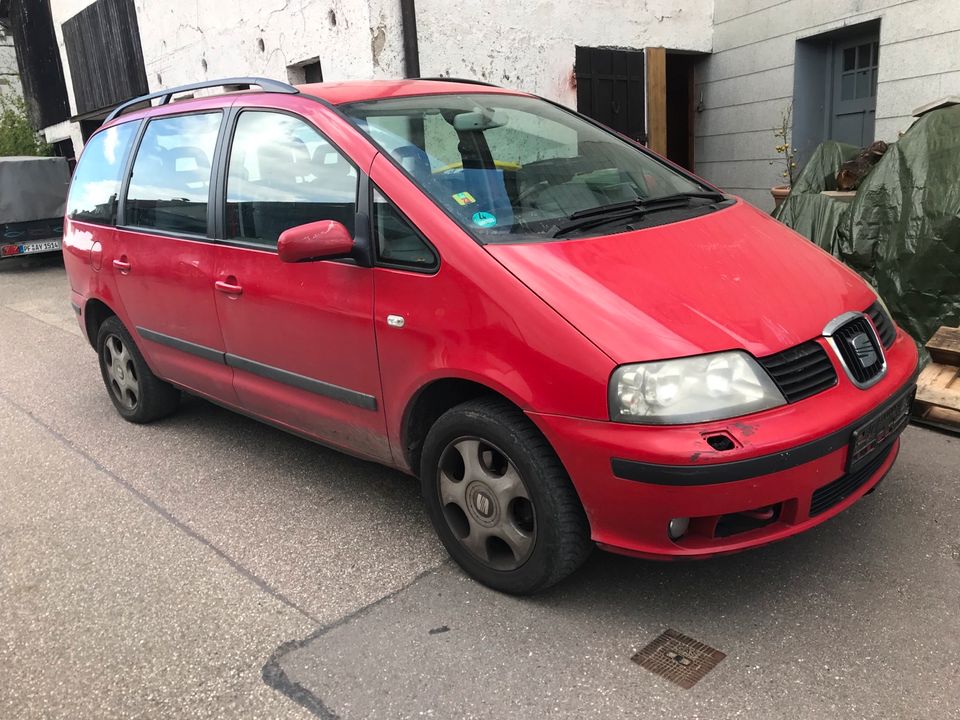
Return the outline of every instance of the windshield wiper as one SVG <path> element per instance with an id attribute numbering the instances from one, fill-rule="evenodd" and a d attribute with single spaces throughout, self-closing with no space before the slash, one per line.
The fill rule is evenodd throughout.
<path id="1" fill-rule="evenodd" d="M 571 214 L 566 221 L 555 227 L 549 236 L 558 237 L 566 233 L 637 216 L 642 216 L 647 213 L 676 208 L 688 204 L 691 199 L 703 199 L 719 202 L 725 200 L 727 196 L 715 191 L 697 191 L 680 193 L 646 199 L 636 198 L 632 200 L 604 205 L 577 211 Z"/>
<path id="2" fill-rule="evenodd" d="M 725 201 L 728 197 L 723 193 L 719 191 L 711 191 L 700 191 L 682 192 L 669 195 L 650 198 L 642 201 L 647 204 L 654 204 L 663 201 L 682 199 L 705 199 L 717 202 Z"/>
<path id="3" fill-rule="evenodd" d="M 578 220 L 582 218 L 594 217 L 636 208 L 649 209 L 658 206 L 663 203 L 668 203 L 672 204 L 678 201 L 686 201 L 693 198 L 713 200 L 718 202 L 726 199 L 722 193 L 713 191 L 697 191 L 672 194 L 664 196 L 643 199 L 638 197 L 631 200 L 603 205 L 574 212 L 569 216 L 568 220 Z"/>
<path id="4" fill-rule="evenodd" d="M 568 221 L 574 221 L 582 219 L 606 215 L 626 210 L 633 210 L 641 207 L 643 202 L 639 197 L 632 200 L 602 205 L 574 212 L 568 217 Z"/>

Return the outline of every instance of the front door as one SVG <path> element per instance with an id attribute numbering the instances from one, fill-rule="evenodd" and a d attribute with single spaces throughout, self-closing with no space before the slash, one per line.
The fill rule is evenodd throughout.
<path id="1" fill-rule="evenodd" d="M 865 148 L 874 141 L 874 134 L 878 65 L 879 42 L 876 33 L 838 41 L 834 46 L 833 69 L 833 106 L 830 139 Z"/>
<path id="2" fill-rule="evenodd" d="M 222 402 L 236 404 L 231 369 L 223 363 L 224 346 L 214 300 L 213 276 L 216 247 L 208 236 L 208 216 L 211 167 L 223 113 L 218 111 L 150 119 L 139 143 L 118 222 L 112 256 L 104 259 L 115 276 L 116 286 L 131 326 L 129 330 L 138 334 L 150 366 L 161 377 Z"/>
<path id="3" fill-rule="evenodd" d="M 373 270 L 348 261 L 320 261 L 292 264 L 280 262 L 276 249 L 278 237 L 287 228 L 323 219 L 340 221 L 353 233 L 356 227 L 358 170 L 321 134 L 303 119 L 279 112 L 247 108 L 238 114 L 226 170 L 224 240 L 218 248 L 216 304 L 226 347 L 226 363 L 234 369 L 234 385 L 242 407 L 262 417 L 325 442 L 377 460 L 389 461 L 373 320 L 374 286 Z"/>

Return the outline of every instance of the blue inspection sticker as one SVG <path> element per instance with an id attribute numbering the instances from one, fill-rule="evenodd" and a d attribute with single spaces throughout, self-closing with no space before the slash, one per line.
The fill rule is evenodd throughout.
<path id="1" fill-rule="evenodd" d="M 491 227 L 497 224 L 497 218 L 492 214 L 484 211 L 480 211 L 473 214 L 472 219 L 475 225 L 482 227 Z"/>

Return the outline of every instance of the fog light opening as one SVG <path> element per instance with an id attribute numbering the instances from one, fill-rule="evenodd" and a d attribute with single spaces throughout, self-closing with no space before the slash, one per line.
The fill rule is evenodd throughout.
<path id="1" fill-rule="evenodd" d="M 671 519 L 668 524 L 668 535 L 671 540 L 676 540 L 682 537 L 689 529 L 690 519 L 685 517 Z"/>

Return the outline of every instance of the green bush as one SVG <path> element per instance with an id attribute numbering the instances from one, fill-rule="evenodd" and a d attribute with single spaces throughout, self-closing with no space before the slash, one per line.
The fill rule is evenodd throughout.
<path id="1" fill-rule="evenodd" d="M 42 136 L 33 129 L 27 116 L 24 101 L 18 97 L 0 96 L 0 156 L 45 156 L 51 154 L 51 147 L 43 140 Z"/>

